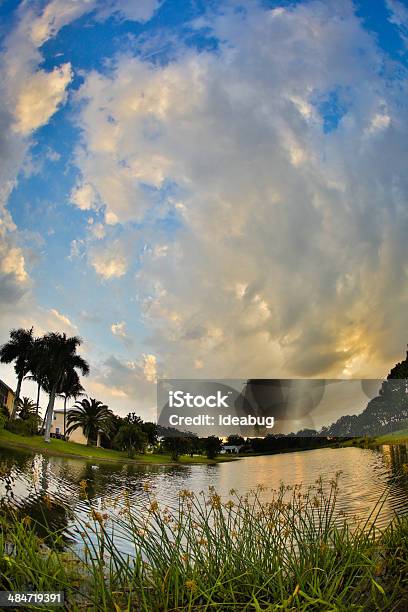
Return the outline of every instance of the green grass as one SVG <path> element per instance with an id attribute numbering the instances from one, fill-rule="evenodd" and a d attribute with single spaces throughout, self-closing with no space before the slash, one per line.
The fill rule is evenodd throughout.
<path id="1" fill-rule="evenodd" d="M 79 526 L 80 547 L 61 550 L 63 540 L 60 534 L 49 531 L 45 540 L 37 536 L 37 526 L 30 518 L 4 512 L 0 522 L 0 589 L 10 591 L 65 591 L 69 611 L 105 611 L 172 612 L 178 610 L 197 612 L 322 611 L 405 610 L 408 599 L 408 518 L 397 519 L 383 532 L 367 522 L 350 530 L 346 523 L 338 525 L 335 520 L 337 480 L 328 485 L 319 480 L 313 488 L 283 487 L 276 491 L 268 491 L 268 502 L 262 499 L 263 491 L 260 486 L 245 497 L 231 490 L 229 499 L 221 499 L 213 488 L 196 496 L 188 490 L 180 491 L 178 504 L 171 508 L 162 508 L 151 495 L 146 505 L 134 507 L 125 496 L 112 502 L 116 514 L 94 510 L 86 498 L 86 482 L 82 483 L 84 505 L 88 504 L 88 515 Z M 128 555 L 121 553 L 122 540 L 126 540 Z M 373 522 L 384 500 L 381 500 L 371 518 Z"/>
<path id="2" fill-rule="evenodd" d="M 365 437 L 358 437 L 348 440 L 344 442 L 336 443 L 335 446 L 339 445 L 342 447 L 359 446 L 361 447 L 372 448 L 379 445 L 396 444 L 408 444 L 408 429 L 403 429 L 405 430 L 401 430 L 375 437 L 371 436 Z"/>
<path id="3" fill-rule="evenodd" d="M 129 459 L 124 452 L 84 445 L 72 442 L 68 442 L 52 438 L 49 443 L 44 442 L 43 438 L 39 436 L 24 436 L 4 430 L 0 430 L 0 446 L 6 447 L 21 448 L 45 453 L 58 456 L 74 456 L 93 460 L 147 464 L 171 464 L 172 461 L 169 455 L 148 453 L 143 455 L 135 455 L 133 459 Z M 203 456 L 181 456 L 178 462 L 183 464 L 198 463 L 214 463 L 231 460 L 231 457 L 218 457 L 214 460 L 210 460 Z"/>
<path id="4" fill-rule="evenodd" d="M 392 433 L 383 435 L 384 436 L 379 436 L 374 439 L 377 444 L 401 444 L 408 443 L 408 429 L 403 429 L 405 430 L 400 430 Z"/>

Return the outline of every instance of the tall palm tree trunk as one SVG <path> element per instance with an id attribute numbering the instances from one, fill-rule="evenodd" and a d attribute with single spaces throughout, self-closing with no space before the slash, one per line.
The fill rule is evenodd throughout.
<path id="1" fill-rule="evenodd" d="M 45 426 L 44 441 L 48 443 L 50 440 L 50 432 L 52 421 L 54 405 L 55 401 L 56 391 L 57 386 L 55 385 L 52 389 L 50 393 L 49 400 L 45 420 Z"/>
<path id="2" fill-rule="evenodd" d="M 39 403 L 40 397 L 41 385 L 42 384 L 38 383 L 37 393 L 36 408 L 36 414 L 38 418 L 39 412 Z"/>
<path id="3" fill-rule="evenodd" d="M 66 432 L 66 409 L 67 397 L 65 394 L 64 401 L 64 415 L 63 426 L 64 438 L 65 440 Z"/>
<path id="4" fill-rule="evenodd" d="M 16 417 L 17 410 L 18 406 L 18 400 L 20 397 L 21 388 L 23 377 L 21 374 L 18 378 L 17 386 L 15 394 L 11 416 L 11 419 L 15 419 Z"/>

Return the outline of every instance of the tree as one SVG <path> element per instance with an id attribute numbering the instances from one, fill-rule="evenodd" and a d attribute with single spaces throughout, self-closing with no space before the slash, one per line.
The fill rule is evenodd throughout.
<path id="1" fill-rule="evenodd" d="M 184 437 L 185 443 L 185 452 L 189 454 L 192 458 L 194 454 L 201 454 L 202 450 L 202 441 L 197 436 L 193 435 L 189 436 Z"/>
<path id="2" fill-rule="evenodd" d="M 26 420 L 30 417 L 36 415 L 35 404 L 31 399 L 27 397 L 23 397 L 16 400 L 18 415 L 22 420 Z"/>
<path id="3" fill-rule="evenodd" d="M 137 425 L 142 431 L 146 433 L 149 444 L 154 445 L 157 443 L 158 435 L 158 429 L 157 424 L 152 422 L 148 422 L 144 423 L 141 417 L 134 412 L 128 414 L 122 421 L 127 424 Z"/>
<path id="4" fill-rule="evenodd" d="M 396 364 L 390 371 L 389 375 L 387 377 L 388 380 L 397 379 L 408 379 L 408 351 L 407 351 L 405 360 Z"/>
<path id="5" fill-rule="evenodd" d="M 222 441 L 218 437 L 214 436 L 209 436 L 203 440 L 203 443 L 206 454 L 209 459 L 213 459 L 220 453 L 222 446 Z"/>
<path id="6" fill-rule="evenodd" d="M 114 439 L 120 428 L 125 423 L 125 419 L 115 414 L 112 414 L 110 419 L 109 432 L 106 436 L 102 431 L 102 437 L 103 446 L 109 448 L 113 448 Z"/>
<path id="7" fill-rule="evenodd" d="M 68 426 L 67 431 L 68 436 L 73 431 L 81 427 L 89 445 L 91 445 L 92 440 L 97 440 L 98 446 L 101 432 L 109 436 L 111 429 L 111 421 L 112 413 L 110 409 L 100 401 L 90 397 L 90 400 L 84 398 L 81 402 L 77 402 L 68 414 L 67 421 Z"/>
<path id="8" fill-rule="evenodd" d="M 41 362 L 41 375 L 46 377 L 49 390 L 49 401 L 46 413 L 45 422 L 45 433 L 44 438 L 45 442 L 49 442 L 51 425 L 56 394 L 58 393 L 61 388 L 68 373 L 73 370 L 78 370 L 84 375 L 89 374 L 89 364 L 81 357 L 76 352 L 78 347 L 81 343 L 81 339 L 77 336 L 67 337 L 65 333 L 50 332 L 41 339 L 43 355 Z"/>
<path id="9" fill-rule="evenodd" d="M 234 435 L 229 435 L 227 439 L 227 444 L 230 445 L 235 445 L 237 446 L 244 445 L 245 441 L 244 438 L 238 435 L 236 435 L 232 434 Z"/>
<path id="10" fill-rule="evenodd" d="M 134 412 L 132 413 L 128 413 L 124 420 L 129 423 L 141 426 L 143 423 L 143 422 L 142 418 L 135 413 Z"/>
<path id="11" fill-rule="evenodd" d="M 186 437 L 180 437 L 172 436 L 164 439 L 162 444 L 165 451 L 169 452 L 172 460 L 177 462 L 181 454 L 185 454 L 188 450 L 187 445 L 188 447 L 188 442 Z"/>
<path id="12" fill-rule="evenodd" d="M 79 377 L 75 370 L 70 370 L 65 373 L 64 378 L 59 391 L 59 395 L 64 398 L 64 411 L 63 432 L 65 438 L 66 432 L 66 418 L 67 412 L 66 410 L 67 400 L 72 398 L 76 400 L 79 397 L 85 395 L 83 386 L 81 385 Z"/>
<path id="13" fill-rule="evenodd" d="M 27 376 L 28 379 L 34 380 L 37 384 L 36 413 L 38 417 L 39 411 L 39 407 L 41 388 L 46 389 L 50 386 L 47 384 L 46 365 L 48 365 L 44 362 L 45 356 L 43 337 L 35 338 L 30 357 L 30 366 L 31 376 Z"/>
<path id="14" fill-rule="evenodd" d="M 125 423 L 120 428 L 114 439 L 114 447 L 122 450 L 126 450 L 129 457 L 132 457 L 137 452 L 144 452 L 148 441 L 147 434 L 143 431 L 139 425 L 130 423 Z"/>
<path id="15" fill-rule="evenodd" d="M 26 375 L 30 370 L 34 340 L 33 333 L 33 328 L 27 329 L 20 328 L 11 330 L 10 335 L 10 340 L 0 347 L 0 362 L 5 363 L 10 363 L 15 362 L 14 368 L 17 376 L 17 384 L 11 418 L 16 418 L 17 407 L 16 402 L 20 396 L 22 381 Z"/>
<path id="16" fill-rule="evenodd" d="M 142 431 L 146 433 L 148 441 L 149 444 L 153 445 L 157 444 L 158 437 L 157 430 L 157 424 L 152 422 L 144 422 L 146 423 L 142 423 L 141 427 Z"/>

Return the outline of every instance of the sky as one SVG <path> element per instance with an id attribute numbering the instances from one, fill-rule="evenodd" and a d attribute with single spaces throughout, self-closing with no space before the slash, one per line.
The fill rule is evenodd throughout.
<path id="1" fill-rule="evenodd" d="M 6 342 L 10 328 L 33 326 L 37 335 L 53 329 L 82 337 L 81 354 L 90 362 L 91 374 L 83 383 L 88 394 L 108 404 L 119 415 L 133 410 L 148 420 L 156 415 L 156 378 L 372 378 L 385 376 L 393 364 L 405 356 L 408 285 L 408 171 L 408 4 L 397 0 L 214 1 L 194 0 L 90 0 L 0 1 L 0 341 Z M 13 367 L 1 366 L 0 377 L 14 388 Z M 24 382 L 23 395 L 36 396 L 31 384 Z"/>

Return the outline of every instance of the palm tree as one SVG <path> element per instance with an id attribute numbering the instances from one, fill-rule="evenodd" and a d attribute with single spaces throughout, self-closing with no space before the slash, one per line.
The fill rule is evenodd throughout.
<path id="1" fill-rule="evenodd" d="M 58 394 L 59 395 L 64 398 L 64 424 L 63 426 L 64 438 L 66 434 L 66 419 L 67 409 L 66 411 L 67 400 L 71 398 L 77 399 L 78 397 L 86 395 L 84 392 L 84 389 L 80 382 L 79 376 L 75 370 L 70 370 L 65 374 L 63 383 Z"/>
<path id="2" fill-rule="evenodd" d="M 68 426 L 67 431 L 68 436 L 73 431 L 81 427 L 86 438 L 89 446 L 92 439 L 97 439 L 97 445 L 100 446 L 100 436 L 101 432 L 109 435 L 111 427 L 111 423 L 112 413 L 110 409 L 100 401 L 90 397 L 90 400 L 86 399 L 76 403 L 74 407 L 69 412 L 67 419 Z"/>
<path id="3" fill-rule="evenodd" d="M 89 374 L 89 364 L 81 357 L 76 352 L 78 347 L 81 343 L 81 339 L 78 336 L 68 337 L 63 333 L 52 332 L 45 335 L 42 339 L 42 350 L 41 373 L 46 378 L 49 391 L 49 401 L 46 413 L 45 422 L 45 430 L 44 441 L 49 443 L 51 425 L 56 394 L 60 391 L 69 372 L 79 370 L 84 375 Z"/>
<path id="4" fill-rule="evenodd" d="M 27 397 L 23 397 L 16 400 L 17 410 L 19 411 L 18 415 L 21 419 L 25 420 L 29 418 L 30 416 L 34 416 L 36 412 L 35 411 L 35 403 L 31 399 Z"/>
<path id="5" fill-rule="evenodd" d="M 32 355 L 34 341 L 33 332 L 33 328 L 29 329 L 20 328 L 11 330 L 10 335 L 10 340 L 0 347 L 0 362 L 5 363 L 10 363 L 15 362 L 14 368 L 17 376 L 17 384 L 11 417 L 13 420 L 16 416 L 17 409 L 16 402 L 20 396 L 22 382 L 25 376 L 30 370 L 30 362 Z"/>
<path id="6" fill-rule="evenodd" d="M 39 405 L 41 388 L 46 389 L 48 388 L 46 372 L 46 363 L 44 363 L 45 353 L 43 336 L 34 340 L 30 361 L 30 370 L 32 375 L 26 377 L 27 379 L 34 380 L 37 384 L 36 414 L 39 415 Z"/>

